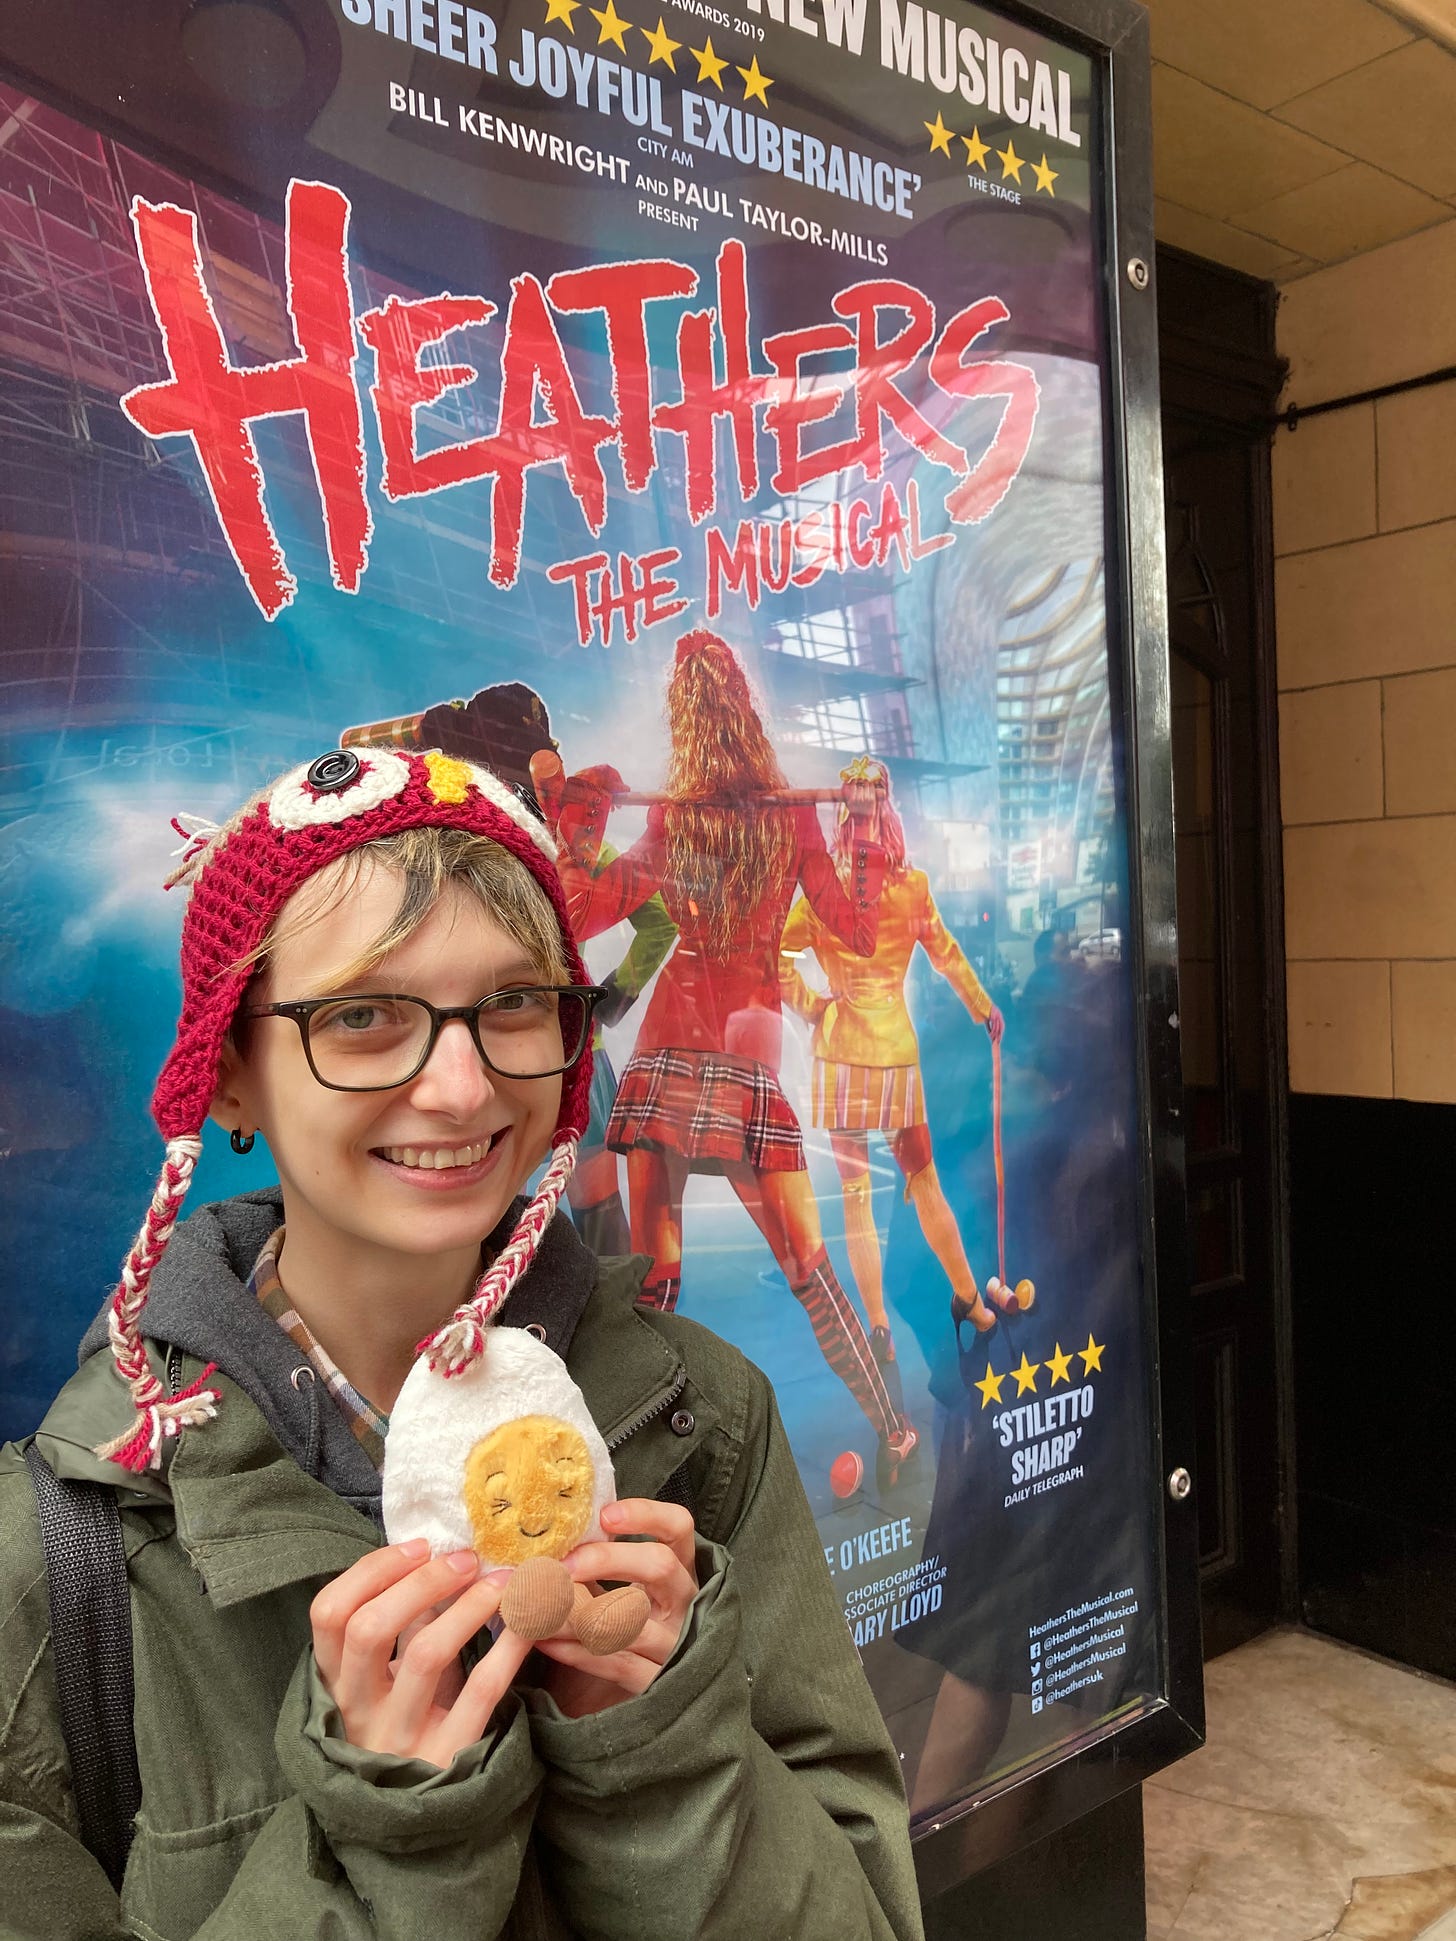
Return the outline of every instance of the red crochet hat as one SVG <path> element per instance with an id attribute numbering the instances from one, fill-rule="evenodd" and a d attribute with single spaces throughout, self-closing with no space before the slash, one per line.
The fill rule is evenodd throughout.
<path id="1" fill-rule="evenodd" d="M 177 878 L 192 885 L 180 940 L 183 1000 L 177 1035 L 155 1088 L 151 1109 L 166 1142 L 166 1158 L 150 1208 L 126 1262 L 110 1308 L 111 1350 L 139 1414 L 135 1425 L 96 1452 L 136 1472 L 159 1466 L 163 1440 L 214 1416 L 220 1395 L 207 1385 L 212 1365 L 190 1387 L 170 1399 L 148 1360 L 139 1325 L 151 1275 L 167 1245 L 201 1150 L 201 1134 L 215 1093 L 223 1048 L 253 971 L 251 961 L 288 898 L 320 869 L 360 846 L 411 828 L 437 826 L 460 829 L 495 841 L 528 868 L 553 905 L 572 982 L 591 982 L 570 929 L 551 834 L 515 793 L 489 770 L 437 753 L 362 748 L 334 750 L 280 778 L 220 829 L 196 836 Z M 588 1116 L 592 1058 L 590 1045 L 565 1079 L 550 1164 L 512 1234 L 466 1305 L 419 1349 L 445 1376 L 459 1373 L 481 1353 L 487 1323 L 528 1266 L 570 1175 Z"/>

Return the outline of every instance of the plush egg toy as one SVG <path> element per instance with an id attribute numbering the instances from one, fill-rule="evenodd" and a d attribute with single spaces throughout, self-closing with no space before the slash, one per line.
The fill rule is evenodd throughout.
<path id="1" fill-rule="evenodd" d="M 574 1582 L 559 1559 L 579 1544 L 602 1537 L 600 1512 L 616 1496 L 612 1460 L 581 1393 L 560 1357 L 522 1328 L 491 1326 L 483 1353 L 459 1375 L 445 1379 L 420 1358 L 407 1376 L 390 1417 L 383 1480 L 385 1533 L 392 1544 L 425 1537 L 434 1555 L 472 1548 L 488 1569 L 507 1567 L 513 1574 L 502 1595 L 501 1614 L 508 1628 L 533 1642 L 565 1630 L 598 1656 L 618 1651 L 635 1639 L 650 1613 L 649 1600 L 639 1585 L 596 1595 Z"/>

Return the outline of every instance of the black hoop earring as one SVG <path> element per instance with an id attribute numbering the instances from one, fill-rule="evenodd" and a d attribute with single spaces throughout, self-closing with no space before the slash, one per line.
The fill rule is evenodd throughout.
<path id="1" fill-rule="evenodd" d="M 255 1140 L 255 1134 L 251 1133 L 243 1134 L 240 1129 L 234 1129 L 230 1136 L 230 1143 L 234 1154 L 245 1155 L 252 1150 Z"/>

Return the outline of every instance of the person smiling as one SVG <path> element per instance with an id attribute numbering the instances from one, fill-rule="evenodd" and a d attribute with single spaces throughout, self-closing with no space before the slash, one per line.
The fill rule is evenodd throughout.
<path id="1" fill-rule="evenodd" d="M 335 750 L 273 783 L 183 860 L 182 1019 L 152 1100 L 167 1157 L 117 1289 L 82 1344 L 81 1363 L 29 1445 L 0 1450 L 0 1840 L 6 1936 L 392 1937 L 789 1937 L 915 1941 L 921 1929 L 898 1764 L 845 1628 L 768 1383 L 736 1351 L 690 1321 L 639 1306 L 643 1261 L 597 1261 L 558 1211 L 588 1110 L 593 986 L 569 930 L 548 832 L 491 772 L 435 753 Z M 533 1648 L 497 1623 L 504 1573 L 483 1570 L 475 1553 L 384 1541 L 379 1511 L 391 1411 L 420 1354 L 443 1380 L 475 1364 L 493 1328 L 524 1327 L 563 1359 L 613 1457 L 618 1497 L 567 1563 L 578 1584 L 640 1584 L 651 1614 L 634 1644 L 599 1658 L 564 1631 Z M 99 1484 L 118 1509 L 130 1591 L 136 1812 L 105 1842 L 76 1764 L 75 1693 L 59 1686 L 51 1604 L 60 1588 L 36 1520 L 46 1481 Z M 210 1116 L 242 1152 L 265 1137 L 279 1185 L 179 1216 Z"/>

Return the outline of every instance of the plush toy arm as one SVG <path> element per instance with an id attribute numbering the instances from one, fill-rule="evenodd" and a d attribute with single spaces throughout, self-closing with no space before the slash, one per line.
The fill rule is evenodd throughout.
<path id="1" fill-rule="evenodd" d="M 595 1656 L 608 1656 L 627 1648 L 637 1637 L 650 1617 L 650 1601 L 641 1586 L 627 1586 L 595 1596 L 585 1585 L 573 1583 L 564 1565 L 554 1559 L 538 1556 L 517 1567 L 503 1591 L 500 1610 L 506 1626 L 520 1637 L 537 1643 L 566 1629 Z"/>
<path id="2" fill-rule="evenodd" d="M 650 1617 L 650 1599 L 640 1585 L 627 1585 L 595 1596 L 578 1584 L 573 1626 L 577 1639 L 589 1651 L 602 1658 L 624 1650 L 635 1641 Z"/>
<path id="3" fill-rule="evenodd" d="M 572 1614 L 575 1593 L 583 1587 L 574 1586 L 568 1572 L 558 1560 L 544 1556 L 529 1559 L 515 1570 L 502 1591 L 500 1613 L 504 1624 L 518 1636 L 532 1642 L 538 1642 L 559 1632 Z"/>

